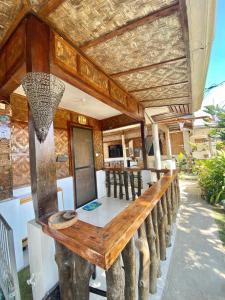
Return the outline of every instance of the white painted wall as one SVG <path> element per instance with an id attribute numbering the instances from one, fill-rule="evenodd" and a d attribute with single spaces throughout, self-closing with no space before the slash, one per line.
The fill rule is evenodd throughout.
<path id="1" fill-rule="evenodd" d="M 32 202 L 21 205 L 19 200 L 31 194 L 31 190 L 30 186 L 20 188 L 14 190 L 13 193 L 14 198 L 9 200 L 0 202 L 0 213 L 6 220 L 9 224 L 13 230 L 14 239 L 14 243 L 16 258 L 17 269 L 18 271 L 24 267 L 24 263 L 22 247 L 22 240 L 27 237 L 27 222 L 34 219 L 34 211 Z M 64 197 L 65 209 L 74 209 L 74 197 L 73 180 L 72 176 L 67 178 L 57 180 L 57 186 L 63 189 Z M 58 206 L 61 211 L 63 209 L 62 200 L 62 192 L 58 192 Z"/>
<path id="2" fill-rule="evenodd" d="M 32 280 L 32 286 L 33 300 L 41 300 L 46 294 L 58 281 L 58 270 L 57 265 L 55 261 L 55 245 L 53 239 L 47 235 L 43 233 L 41 226 L 33 220 L 28 223 L 28 244 L 29 250 L 30 272 Z"/>

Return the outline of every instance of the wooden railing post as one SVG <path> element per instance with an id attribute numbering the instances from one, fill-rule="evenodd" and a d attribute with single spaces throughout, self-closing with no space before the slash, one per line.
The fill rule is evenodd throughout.
<path id="1" fill-rule="evenodd" d="M 117 198 L 117 184 L 116 171 L 113 171 L 113 178 L 114 192 L 114 198 Z"/>
<path id="2" fill-rule="evenodd" d="M 93 272 L 93 265 L 92 265 L 87 261 L 78 255 L 77 254 L 73 254 L 75 255 L 75 299 L 84 300 L 89 300 L 89 284 L 90 278 Z"/>
<path id="3" fill-rule="evenodd" d="M 130 172 L 129 173 L 131 187 L 132 199 L 134 201 L 136 197 L 135 193 L 134 180 L 134 175 L 132 171 Z"/>
<path id="4" fill-rule="evenodd" d="M 106 178 L 107 192 L 107 197 L 111 197 L 111 188 L 110 175 L 110 171 L 107 170 L 106 173 Z"/>
<path id="5" fill-rule="evenodd" d="M 124 265 L 125 279 L 125 300 L 136 300 L 136 256 L 134 242 L 134 238 L 132 238 L 128 243 L 122 252 L 122 256 Z"/>
<path id="6" fill-rule="evenodd" d="M 176 195 L 175 191 L 174 180 L 171 185 L 171 195 L 172 205 L 173 215 L 172 219 L 174 223 L 176 219 L 177 210 Z"/>
<path id="7" fill-rule="evenodd" d="M 75 260 L 75 254 L 66 248 L 66 247 L 59 243 L 55 241 L 55 248 L 56 250 L 55 259 L 58 266 L 59 279 L 60 293 L 60 299 L 63 300 L 74 300 L 75 298 L 75 280 L 74 276 Z"/>
<path id="8" fill-rule="evenodd" d="M 158 264 L 158 260 L 156 248 L 156 235 L 154 229 L 152 218 L 152 214 L 148 214 L 150 215 L 146 218 L 146 231 L 147 237 L 150 253 L 150 265 L 149 284 L 149 289 L 150 293 L 155 294 L 157 291 L 157 284 Z"/>
<path id="9" fill-rule="evenodd" d="M 124 300 L 124 285 L 125 287 L 124 272 L 121 263 L 121 256 L 119 256 L 114 263 L 106 272 L 107 293 L 107 299 L 110 300 Z"/>
<path id="10" fill-rule="evenodd" d="M 158 271 L 157 273 L 159 278 L 161 276 L 160 263 L 160 252 L 159 237 L 158 228 L 157 211 L 157 206 L 155 206 L 152 211 L 152 218 L 154 230 L 156 238 L 155 241 L 156 247 L 157 259 Z"/>
<path id="11" fill-rule="evenodd" d="M 118 172 L 119 180 L 119 198 L 122 199 L 123 199 L 123 188 L 122 175 L 121 171 Z"/>
<path id="12" fill-rule="evenodd" d="M 158 202 L 157 206 L 158 218 L 159 234 L 160 252 L 160 259 L 162 260 L 166 260 L 166 246 L 165 229 L 165 217 L 163 212 L 162 205 L 161 203 L 162 199 Z"/>
<path id="13" fill-rule="evenodd" d="M 137 191 L 138 198 L 141 194 L 142 180 L 141 175 L 141 171 L 139 171 L 137 172 L 138 182 L 138 193 Z"/>
<path id="14" fill-rule="evenodd" d="M 167 210 L 167 218 L 168 222 L 167 227 L 167 236 L 166 241 L 167 247 L 170 247 L 171 245 L 171 240 L 172 224 L 172 214 L 171 197 L 171 187 L 169 186 L 166 192 L 166 196 Z"/>
<path id="15" fill-rule="evenodd" d="M 128 172 L 126 171 L 124 171 L 124 182 L 125 190 L 126 200 L 129 200 L 129 196 L 128 183 Z"/>
<path id="16" fill-rule="evenodd" d="M 135 244 L 137 248 L 139 251 L 139 270 L 138 289 L 138 299 L 141 300 L 148 300 L 149 296 L 149 277 L 150 255 L 148 243 L 146 233 L 145 224 L 144 222 L 138 230 L 139 234 L 139 238 L 136 240 Z"/>

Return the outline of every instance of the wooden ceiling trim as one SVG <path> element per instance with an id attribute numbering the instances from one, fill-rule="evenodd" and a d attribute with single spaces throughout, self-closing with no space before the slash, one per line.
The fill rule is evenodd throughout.
<path id="1" fill-rule="evenodd" d="M 66 1 L 64 0 L 52 0 L 48 1 L 43 5 L 41 7 L 37 12 L 39 16 L 45 17 L 47 16 L 54 11 L 62 4 Z"/>
<path id="2" fill-rule="evenodd" d="M 177 96 L 175 97 L 171 97 L 167 98 L 169 97 L 164 98 L 160 98 L 152 100 L 150 99 L 151 100 L 146 100 L 140 101 L 141 103 L 148 102 L 154 102 L 163 100 L 167 100 L 180 99 L 189 99 L 190 102 L 190 100 L 188 96 Z"/>
<path id="3" fill-rule="evenodd" d="M 186 58 L 186 56 L 182 56 L 177 58 L 167 60 L 157 63 L 141 67 L 131 69 L 123 71 L 116 73 L 110 74 L 111 77 L 119 77 L 123 75 L 126 75 L 132 73 L 148 70 L 151 70 L 152 68 L 159 67 L 163 66 L 165 64 L 182 60 Z"/>
<path id="4" fill-rule="evenodd" d="M 180 82 L 172 83 L 156 86 L 155 86 L 147 88 L 138 89 L 132 90 L 128 90 L 128 92 L 137 92 L 149 90 L 152 90 L 162 87 L 174 86 L 180 84 L 188 83 L 188 81 L 182 81 Z"/>
<path id="5" fill-rule="evenodd" d="M 106 42 L 106 41 L 115 37 L 121 35 L 138 27 L 143 25 L 148 22 L 149 23 L 153 22 L 158 19 L 161 18 L 171 15 L 179 10 L 179 2 L 175 2 L 177 3 L 168 6 L 152 13 L 144 17 L 134 21 L 117 29 L 99 37 L 99 38 L 90 41 L 80 47 L 82 50 L 86 50 L 89 48 L 96 46 L 101 43 Z"/>

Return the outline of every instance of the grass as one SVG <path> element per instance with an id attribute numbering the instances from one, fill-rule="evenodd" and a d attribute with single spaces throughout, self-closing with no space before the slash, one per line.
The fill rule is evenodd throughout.
<path id="1" fill-rule="evenodd" d="M 32 290 L 31 286 L 27 285 L 27 281 L 30 277 L 30 273 L 29 266 L 25 268 L 18 272 L 18 276 L 20 289 L 21 297 L 22 300 L 32 300 Z"/>
<path id="2" fill-rule="evenodd" d="M 219 236 L 223 244 L 223 245 L 225 249 L 225 210 L 223 208 L 217 207 L 215 208 L 213 208 L 213 213 L 214 217 L 219 229 Z"/>

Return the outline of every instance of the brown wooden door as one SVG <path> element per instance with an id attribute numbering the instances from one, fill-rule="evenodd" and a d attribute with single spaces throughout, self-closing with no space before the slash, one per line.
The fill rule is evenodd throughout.
<path id="1" fill-rule="evenodd" d="M 76 207 L 80 207 L 86 203 L 96 199 L 96 183 L 94 161 L 93 138 L 93 134 L 91 129 L 87 128 L 73 127 L 73 143 L 74 165 L 74 174 L 76 203 Z"/>

